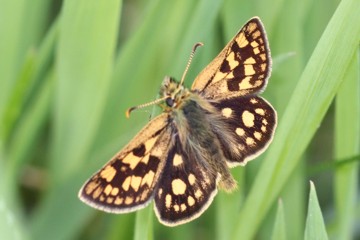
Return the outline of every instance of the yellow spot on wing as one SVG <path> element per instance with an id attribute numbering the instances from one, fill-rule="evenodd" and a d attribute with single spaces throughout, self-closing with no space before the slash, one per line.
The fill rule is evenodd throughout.
<path id="1" fill-rule="evenodd" d="M 254 58 L 252 57 L 247 58 L 244 62 L 244 64 L 255 64 L 256 62 Z"/>
<path id="2" fill-rule="evenodd" d="M 257 99 L 253 98 L 249 101 L 253 104 L 254 104 L 258 103 Z"/>
<path id="3" fill-rule="evenodd" d="M 99 183 L 95 181 L 91 181 L 93 182 L 90 182 L 86 185 L 85 190 L 86 194 L 88 194 L 88 195 L 96 189 L 99 185 Z"/>
<path id="4" fill-rule="evenodd" d="M 188 182 L 189 180 L 190 185 L 194 185 L 196 179 L 194 175 L 190 173 L 188 177 Z"/>
<path id="5" fill-rule="evenodd" d="M 239 84 L 239 86 L 240 90 L 249 89 L 254 87 L 254 85 L 250 83 L 251 77 L 252 76 L 248 76 L 243 79 L 242 80 Z"/>
<path id="6" fill-rule="evenodd" d="M 179 205 L 175 204 L 173 207 L 176 212 L 178 212 L 180 210 Z"/>
<path id="7" fill-rule="evenodd" d="M 236 40 L 236 41 L 238 44 L 240 48 L 246 47 L 249 43 L 246 38 L 243 32 L 241 32 Z"/>
<path id="8" fill-rule="evenodd" d="M 122 204 L 124 199 L 119 197 L 116 197 L 114 204 L 118 205 Z"/>
<path id="9" fill-rule="evenodd" d="M 130 154 L 129 152 L 127 156 L 126 154 L 126 156 L 123 160 L 122 159 L 123 163 L 129 164 L 130 169 L 134 170 L 133 169 L 137 166 L 141 159 L 140 157 L 134 156 L 132 152 L 130 152 Z"/>
<path id="10" fill-rule="evenodd" d="M 254 133 L 254 137 L 258 140 L 260 140 L 262 136 L 263 135 L 259 132 L 255 131 Z"/>
<path id="11" fill-rule="evenodd" d="M 182 159 L 181 155 L 177 154 L 174 155 L 173 164 L 174 166 L 178 166 L 182 164 L 183 163 L 183 159 Z"/>
<path id="12" fill-rule="evenodd" d="M 124 163 L 130 164 L 129 165 L 130 169 L 134 170 L 140 161 L 142 160 L 146 163 L 149 159 L 148 160 L 149 156 L 146 155 L 142 157 L 139 157 L 135 156 L 132 152 L 129 152 L 122 161 Z M 157 137 L 152 137 L 154 138 L 151 138 L 145 142 L 145 149 L 146 153 L 148 153 L 153 147 L 157 139 Z"/>
<path id="13" fill-rule="evenodd" d="M 247 27 L 248 32 L 252 32 L 257 28 L 257 24 L 253 22 L 252 22 L 248 24 L 248 29 Z"/>
<path id="14" fill-rule="evenodd" d="M 172 198 L 170 194 L 169 194 L 167 194 L 165 198 L 165 205 L 168 210 L 171 206 L 172 200 Z"/>
<path id="15" fill-rule="evenodd" d="M 230 68 L 231 69 L 235 69 L 239 64 L 239 63 L 235 58 L 235 53 L 233 52 L 231 52 L 226 59 L 228 61 Z"/>
<path id="16" fill-rule="evenodd" d="M 116 170 L 110 165 L 106 166 L 100 173 L 100 176 L 108 182 L 111 182 L 114 177 L 116 173 Z"/>
<path id="17" fill-rule="evenodd" d="M 145 142 L 145 146 L 146 152 L 147 153 L 152 149 L 157 139 L 157 137 L 154 137 L 150 139 Z"/>
<path id="18" fill-rule="evenodd" d="M 258 29 L 257 31 L 255 31 L 252 35 L 252 36 L 254 39 L 260 37 L 261 33 Z"/>
<path id="19" fill-rule="evenodd" d="M 115 187 L 114 187 L 111 192 L 111 195 L 115 196 L 116 195 L 119 193 L 119 188 Z"/>
<path id="20" fill-rule="evenodd" d="M 192 196 L 188 196 L 188 200 L 187 198 L 188 202 L 188 204 L 190 207 L 194 205 L 195 204 L 195 200 Z"/>
<path id="21" fill-rule="evenodd" d="M 227 76 L 227 73 L 224 73 L 220 71 L 218 71 L 214 77 L 213 80 L 214 83 L 219 81 L 223 79 Z"/>
<path id="22" fill-rule="evenodd" d="M 239 136 L 244 136 L 245 134 L 245 133 L 244 129 L 240 128 L 236 128 L 236 134 Z"/>
<path id="23" fill-rule="evenodd" d="M 253 41 L 249 44 L 253 47 L 257 47 L 259 44 L 255 41 Z"/>
<path id="24" fill-rule="evenodd" d="M 145 183 L 146 184 L 150 187 L 152 185 L 155 174 L 154 171 L 151 170 L 143 177 L 141 185 L 142 187 Z"/>
<path id="25" fill-rule="evenodd" d="M 266 126 L 262 125 L 261 130 L 261 131 L 265 133 L 266 131 Z"/>
<path id="26" fill-rule="evenodd" d="M 223 108 L 222 111 L 222 116 L 226 117 L 224 118 L 229 118 L 230 117 L 232 113 L 232 109 L 230 108 Z"/>
<path id="27" fill-rule="evenodd" d="M 261 54 L 259 55 L 262 60 L 265 61 L 266 61 L 266 54 L 264 53 L 265 54 Z"/>
<path id="28" fill-rule="evenodd" d="M 141 200 L 143 201 L 148 197 L 149 189 L 145 189 L 145 191 L 144 189 L 141 196 Z"/>
<path id="29" fill-rule="evenodd" d="M 125 204 L 128 205 L 132 203 L 133 203 L 134 199 L 134 198 L 127 196 L 125 199 Z"/>
<path id="30" fill-rule="evenodd" d="M 129 191 L 128 190 L 130 186 L 131 180 L 131 176 L 128 176 L 124 181 L 122 185 L 122 187 L 125 191 Z"/>
<path id="31" fill-rule="evenodd" d="M 172 182 L 172 190 L 175 195 L 177 195 L 184 194 L 186 189 L 186 184 L 180 179 L 174 179 Z"/>
<path id="32" fill-rule="evenodd" d="M 93 193 L 93 198 L 95 199 L 99 197 L 103 190 L 103 188 L 102 187 L 98 187 Z"/>
<path id="33" fill-rule="evenodd" d="M 255 143 L 253 138 L 249 137 L 247 138 L 246 139 L 246 144 L 249 145 L 253 145 Z"/>
<path id="34" fill-rule="evenodd" d="M 158 196 L 160 199 L 163 192 L 163 189 L 161 187 L 158 191 Z"/>
<path id="35" fill-rule="evenodd" d="M 104 192 L 106 195 L 109 195 L 112 190 L 112 186 L 109 184 L 105 187 Z"/>
<path id="36" fill-rule="evenodd" d="M 201 190 L 199 189 L 197 189 L 195 193 L 195 197 L 198 199 L 203 196 L 203 194 Z"/>
<path id="37" fill-rule="evenodd" d="M 264 72 L 266 68 L 267 64 L 264 63 L 264 64 L 259 65 L 261 66 L 261 70 Z"/>
<path id="38" fill-rule="evenodd" d="M 246 127 L 253 127 L 254 125 L 254 121 L 255 117 L 254 114 L 250 113 L 249 111 L 245 110 L 242 115 L 242 118 L 243 122 Z"/>
<path id="39" fill-rule="evenodd" d="M 255 74 L 255 69 L 254 71 L 253 65 L 244 65 L 244 71 L 246 76 L 250 76 Z"/>
<path id="40" fill-rule="evenodd" d="M 185 204 L 183 202 L 183 205 L 182 203 L 180 207 L 182 212 L 186 210 L 186 208 L 187 208 Z"/>
<path id="41" fill-rule="evenodd" d="M 146 154 L 148 155 L 145 155 L 141 161 L 143 163 L 147 165 L 150 157 L 150 154 Z"/>
<path id="42" fill-rule="evenodd" d="M 107 203 L 110 204 L 114 201 L 114 198 L 112 197 L 108 197 L 106 200 Z"/>
<path id="43" fill-rule="evenodd" d="M 133 176 L 131 180 L 131 186 L 134 190 L 136 192 L 138 191 L 142 178 L 137 176 Z"/>
<path id="44" fill-rule="evenodd" d="M 264 114 L 265 116 L 265 112 L 264 109 L 258 108 L 254 110 L 256 111 L 255 112 L 258 114 L 263 116 Z"/>

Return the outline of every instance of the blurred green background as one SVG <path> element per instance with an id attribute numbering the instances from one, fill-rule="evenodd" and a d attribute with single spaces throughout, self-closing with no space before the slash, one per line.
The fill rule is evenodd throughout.
<path id="1" fill-rule="evenodd" d="M 360 25 L 360 0 L 320 0 L 316 1 L 272 0 L 241 1 L 231 0 L 170 1 L 166 0 L 118 0 L 98 1 L 76 0 L 53 1 L 45 0 L 0 0 L 0 239 L 250 239 L 360 239 L 359 169 L 358 165 L 360 146 L 360 68 L 359 57 Z M 206 45 L 197 51 L 185 84 L 190 87 L 193 79 L 236 33 L 245 22 L 253 16 L 259 16 L 265 25 L 273 58 L 273 72 L 264 95 L 278 111 L 279 123 L 273 143 L 263 155 L 246 166 L 231 170 L 239 184 L 238 190 L 231 194 L 219 193 L 210 207 L 199 219 L 175 228 L 165 227 L 159 224 L 150 206 L 138 212 L 124 215 L 113 215 L 94 210 L 78 200 L 77 193 L 84 181 L 130 140 L 149 119 L 152 109 L 136 111 L 128 120 L 123 113 L 129 107 L 153 100 L 165 75 L 181 78 L 193 43 L 201 41 Z M 317 187 L 310 189 L 309 180 Z"/>

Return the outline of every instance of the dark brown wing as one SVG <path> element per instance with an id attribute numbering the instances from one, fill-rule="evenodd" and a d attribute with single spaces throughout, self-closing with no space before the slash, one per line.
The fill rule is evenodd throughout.
<path id="1" fill-rule="evenodd" d="M 247 96 L 223 100 L 213 104 L 221 113 L 223 118 L 223 123 L 221 127 L 213 126 L 215 132 L 220 140 L 224 154 L 227 159 L 227 163 L 231 167 L 239 165 L 245 165 L 250 160 L 254 159 L 266 149 L 272 140 L 276 125 L 277 117 L 276 112 L 270 104 L 262 98 L 257 96 Z"/>
<path id="2" fill-rule="evenodd" d="M 93 207 L 104 211 L 116 213 L 122 213 L 131 212 L 144 207 L 153 199 L 153 191 L 164 167 L 166 158 L 168 154 L 171 135 L 171 130 L 168 126 L 168 114 L 162 114 L 145 126 L 124 149 L 117 154 L 99 171 L 84 184 L 79 193 L 79 198 L 86 203 Z"/>
<path id="3" fill-rule="evenodd" d="M 174 144 L 169 153 L 163 173 L 158 186 L 155 192 L 155 211 L 159 221 L 165 225 L 174 226 L 188 222 L 198 217 L 208 208 L 217 192 L 216 183 L 217 185 L 217 176 L 207 170 L 204 166 L 200 165 L 198 160 L 186 154 L 182 149 L 179 137 L 177 136 Z"/>
<path id="4" fill-rule="evenodd" d="M 218 99 L 230 98 L 238 96 L 242 96 L 261 92 L 265 87 L 270 74 L 271 66 L 271 57 L 265 30 L 262 23 L 259 18 L 256 17 L 249 20 L 241 29 L 237 34 L 225 47 L 220 53 L 196 78 L 192 86 L 192 90 L 200 92 L 205 98 Z"/>

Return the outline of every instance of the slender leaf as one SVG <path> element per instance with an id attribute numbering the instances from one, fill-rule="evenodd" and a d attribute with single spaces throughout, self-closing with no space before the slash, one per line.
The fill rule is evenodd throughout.
<path id="1" fill-rule="evenodd" d="M 343 83 L 340 89 L 336 99 L 335 152 L 335 156 L 339 164 L 343 158 L 344 159 L 360 154 L 360 74 L 359 67 L 360 63 L 359 58 L 359 53 L 357 50 L 354 54 Z M 354 211 L 359 193 L 358 186 L 358 168 L 359 164 L 358 161 L 337 167 L 335 174 L 335 195 L 337 216 L 336 217 L 337 228 L 335 239 L 352 239 L 352 236 L 355 224 L 355 216 Z"/>
<path id="2" fill-rule="evenodd" d="M 328 238 L 326 231 L 325 225 L 319 204 L 315 188 L 313 182 L 310 182 L 310 188 L 309 201 L 306 225 L 304 237 L 305 240 L 327 240 Z"/>
<path id="3" fill-rule="evenodd" d="M 287 225 L 285 219 L 284 212 L 284 208 L 282 200 L 280 199 L 278 202 L 278 206 L 275 223 L 274 226 L 271 239 L 274 240 L 286 240 L 286 231 Z"/>

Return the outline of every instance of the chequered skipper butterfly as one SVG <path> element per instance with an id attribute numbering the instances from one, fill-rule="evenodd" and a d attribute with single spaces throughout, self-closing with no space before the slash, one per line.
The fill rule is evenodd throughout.
<path id="1" fill-rule="evenodd" d="M 265 89 L 271 70 L 271 57 L 265 30 L 259 18 L 255 17 L 249 20 L 219 54 L 196 78 L 190 90 L 183 86 L 184 77 L 196 48 L 199 44 L 195 45 L 188 64 L 180 83 L 169 77 L 165 77 L 160 90 L 160 98 L 154 102 L 129 109 L 128 114 L 134 109 L 158 103 L 164 112 L 151 121 L 119 152 L 101 169 L 88 180 L 79 192 L 80 199 L 91 206 L 111 213 L 127 213 L 143 208 L 153 200 L 156 214 L 160 222 L 169 226 L 173 226 L 188 222 L 200 216 L 211 203 L 219 188 L 230 191 L 236 187 L 236 183 L 229 171 L 229 167 L 244 165 L 264 151 L 272 140 L 277 121 L 276 112 L 270 104 L 258 95 Z"/>

